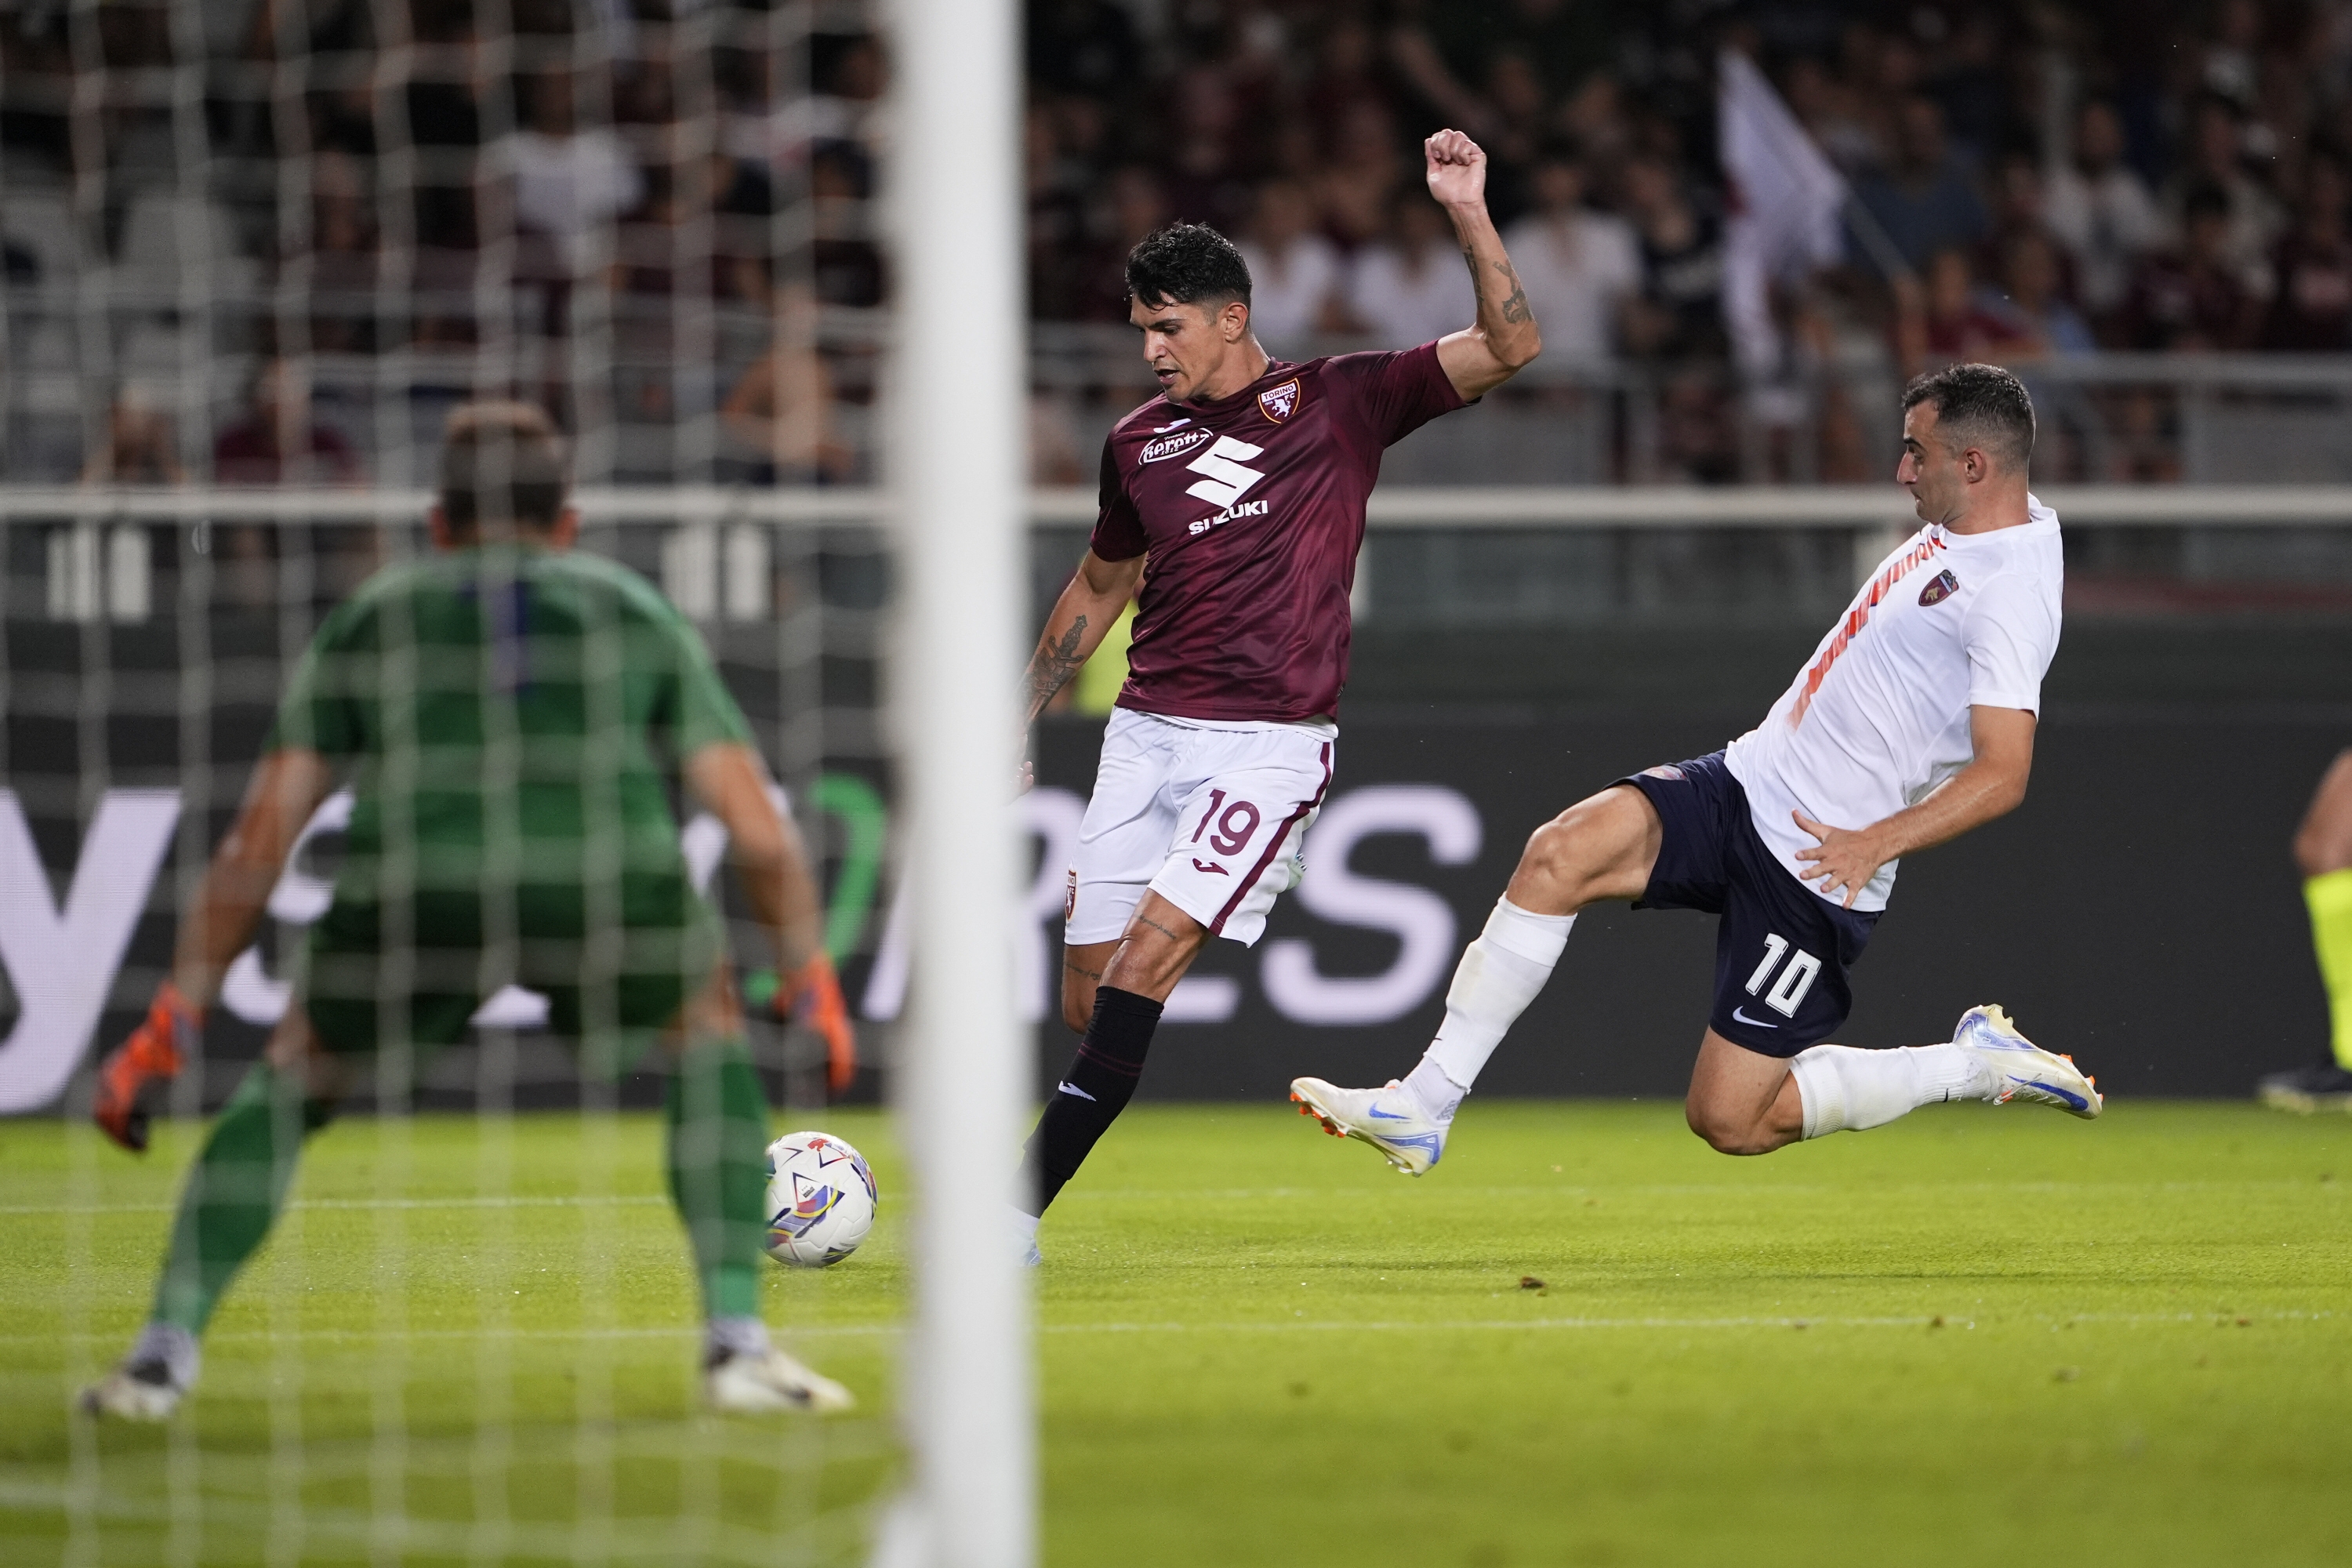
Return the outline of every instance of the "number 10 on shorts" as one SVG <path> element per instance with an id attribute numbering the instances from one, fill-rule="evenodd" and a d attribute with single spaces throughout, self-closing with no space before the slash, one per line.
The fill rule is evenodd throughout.
<path id="1" fill-rule="evenodd" d="M 1744 987 L 1748 994 L 1756 995 L 1778 968 L 1780 973 L 1762 1000 L 1785 1016 L 1792 1017 L 1816 978 L 1822 960 L 1806 951 L 1793 950 L 1788 939 L 1778 934 L 1767 934 L 1765 955 Z"/>

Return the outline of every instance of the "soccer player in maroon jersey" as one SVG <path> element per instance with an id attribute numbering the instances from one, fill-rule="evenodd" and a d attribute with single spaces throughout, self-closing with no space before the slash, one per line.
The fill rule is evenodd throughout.
<path id="1" fill-rule="evenodd" d="M 1088 552 L 1052 611 L 1027 672 L 1029 721 L 1088 658 L 1140 584 L 1128 679 L 1109 723 L 1069 886 L 1063 1015 L 1084 1043 L 1026 1146 L 1016 1239 L 1034 1264 L 1036 1221 L 1131 1096 L 1167 997 L 1212 934 L 1254 944 L 1276 898 L 1304 872 L 1298 847 L 1329 786 L 1350 630 L 1349 601 L 1369 498 L 1385 447 L 1507 380 L 1538 353 L 1539 331 L 1484 202 L 1486 156 L 1466 135 L 1448 129 L 1425 142 L 1426 185 L 1450 216 L 1475 284 L 1477 318 L 1466 329 L 1404 352 L 1349 354 L 1297 363 L 1270 360 L 1250 330 L 1250 273 L 1231 242 L 1205 225 L 1172 225 L 1139 242 L 1126 263 L 1131 316 L 1163 394 L 1122 418 L 1105 441 L 1098 518 Z"/>

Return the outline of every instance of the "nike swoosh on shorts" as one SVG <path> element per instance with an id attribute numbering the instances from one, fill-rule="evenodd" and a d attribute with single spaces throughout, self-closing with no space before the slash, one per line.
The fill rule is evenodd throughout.
<path id="1" fill-rule="evenodd" d="M 1780 1026 L 1748 1016 L 1741 1008 L 1736 1006 L 1733 1016 L 1735 1020 L 1754 1026 L 1776 1030 Z"/>

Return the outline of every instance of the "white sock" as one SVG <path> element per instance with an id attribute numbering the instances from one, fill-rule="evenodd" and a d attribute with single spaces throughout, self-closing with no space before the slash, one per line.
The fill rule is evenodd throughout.
<path id="1" fill-rule="evenodd" d="M 200 1371 L 201 1354 L 198 1340 L 184 1327 L 162 1321 L 151 1321 L 144 1326 L 125 1361 L 132 1363 L 157 1360 L 164 1365 L 173 1388 L 184 1393 L 192 1387 Z"/>
<path id="2" fill-rule="evenodd" d="M 1016 1206 L 1009 1209 L 1015 1240 L 1034 1244 L 1037 1235 L 1042 1216 L 1027 1215 Z"/>
<path id="3" fill-rule="evenodd" d="M 1800 1087 L 1803 1120 L 1801 1137 L 1810 1140 L 1841 1131 L 1862 1131 L 1891 1121 L 1921 1106 L 1955 1100 L 1985 1098 L 1969 1055 L 1950 1042 L 1925 1047 L 1872 1049 L 1827 1045 L 1812 1047 L 1794 1058 L 1790 1067 Z"/>
<path id="4" fill-rule="evenodd" d="M 708 1321 L 706 1337 L 706 1360 L 712 1363 L 730 1356 L 764 1356 L 772 1347 L 763 1320 L 748 1316 L 712 1317 Z"/>
<path id="5" fill-rule="evenodd" d="M 1563 950 L 1574 915 L 1545 916 L 1523 910 L 1500 898 L 1480 934 L 1465 949 L 1447 994 L 1444 1020 L 1420 1064 L 1407 1079 L 1425 1110 L 1439 1121 L 1448 1121 L 1506 1032 L 1541 990 Z"/>
<path id="6" fill-rule="evenodd" d="M 1426 1054 L 1402 1082 L 1404 1090 L 1424 1115 L 1440 1123 L 1450 1123 L 1467 1090 L 1449 1079 L 1436 1061 Z"/>

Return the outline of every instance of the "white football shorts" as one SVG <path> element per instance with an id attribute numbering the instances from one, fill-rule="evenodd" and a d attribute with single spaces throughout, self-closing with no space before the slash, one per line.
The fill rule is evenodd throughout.
<path id="1" fill-rule="evenodd" d="M 1148 887 L 1220 936 L 1254 945 L 1276 897 L 1304 877 L 1303 837 L 1323 802 L 1332 775 L 1337 726 L 1326 724 L 1240 723 L 1179 720 L 1118 708 L 1108 722 L 1094 790 L 1083 820 L 1066 910 L 1066 942 L 1079 945 L 1118 939 Z"/>

